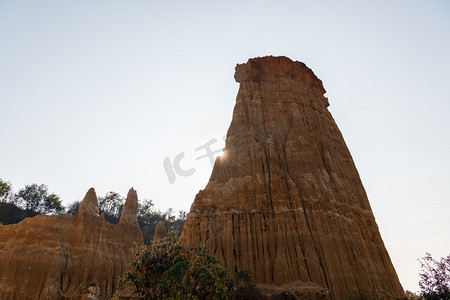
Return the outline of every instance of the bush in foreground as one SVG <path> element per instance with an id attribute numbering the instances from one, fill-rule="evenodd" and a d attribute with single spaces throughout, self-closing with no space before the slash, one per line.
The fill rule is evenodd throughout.
<path id="1" fill-rule="evenodd" d="M 129 269 L 121 280 L 135 291 L 146 299 L 246 299 L 251 298 L 252 290 L 250 275 L 248 272 L 240 272 L 232 276 L 230 271 L 221 265 L 215 257 L 207 254 L 204 248 L 182 246 L 178 231 L 170 231 L 166 237 L 154 243 L 150 246 L 145 246 L 135 249 L 133 253 L 134 257 Z"/>
<path id="2" fill-rule="evenodd" d="M 419 260 L 421 264 L 421 271 L 419 274 L 421 279 L 419 283 L 421 296 L 425 299 L 448 300 L 450 299 L 450 253 L 447 257 L 443 257 L 438 261 L 433 258 L 430 253 L 426 253 L 425 257 Z"/>

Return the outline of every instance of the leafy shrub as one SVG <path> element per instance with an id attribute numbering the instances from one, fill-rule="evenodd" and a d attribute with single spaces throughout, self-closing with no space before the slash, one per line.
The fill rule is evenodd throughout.
<path id="1" fill-rule="evenodd" d="M 165 238 L 154 242 L 151 246 L 142 246 L 133 251 L 134 258 L 129 269 L 121 280 L 135 291 L 146 299 L 247 299 L 251 297 L 250 274 L 246 272 L 239 272 L 233 277 L 228 269 L 222 266 L 216 258 L 207 254 L 205 249 L 191 246 L 187 247 L 183 246 L 179 236 L 179 231 L 171 230 Z"/>
<path id="2" fill-rule="evenodd" d="M 443 257 L 438 261 L 433 259 L 430 253 L 426 253 L 425 257 L 418 260 L 421 264 L 421 272 L 419 273 L 421 280 L 419 281 L 420 293 L 425 299 L 433 299 L 446 300 L 450 299 L 450 253 L 447 257 Z"/>

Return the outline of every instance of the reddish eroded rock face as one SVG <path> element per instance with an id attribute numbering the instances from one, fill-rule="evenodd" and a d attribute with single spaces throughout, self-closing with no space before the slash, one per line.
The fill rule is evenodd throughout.
<path id="1" fill-rule="evenodd" d="M 109 299 L 116 290 L 118 277 L 122 275 L 131 259 L 131 253 L 130 249 L 134 243 L 143 244 L 143 237 L 136 218 L 138 201 L 136 191 L 131 188 L 124 206 L 119 224 L 113 225 L 98 215 L 98 203 L 95 191 L 92 187 L 87 193 L 76 216 L 51 216 L 39 215 L 32 218 L 28 218 L 17 224 L 0 227 L 0 299 L 4 300 L 41 299 L 85 299 L 93 288 L 99 291 L 100 299 Z"/>
<path id="2" fill-rule="evenodd" d="M 300 293 L 304 285 L 319 292 L 329 291 L 335 299 L 345 299 L 349 296 L 375 291 L 387 298 L 403 297 L 404 293 L 381 237 L 360 177 L 340 131 L 327 108 L 329 104 L 321 81 L 302 62 L 295 62 L 285 57 L 264 57 L 251 59 L 246 63 L 236 67 L 235 79 L 240 85 L 232 120 L 227 136 L 224 156 L 217 158 L 210 180 L 205 189 L 199 192 L 192 205 L 183 230 L 184 242 L 199 245 L 204 245 L 233 271 L 250 270 L 259 286 L 297 286 Z"/>

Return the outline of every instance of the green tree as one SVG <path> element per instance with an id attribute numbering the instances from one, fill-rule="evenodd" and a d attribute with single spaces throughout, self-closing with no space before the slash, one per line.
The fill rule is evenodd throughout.
<path id="1" fill-rule="evenodd" d="M 26 218 L 35 216 L 37 213 L 31 210 L 23 210 L 18 207 L 13 203 L 5 202 L 0 202 L 0 222 L 6 225 L 19 223 L 21 221 Z"/>
<path id="2" fill-rule="evenodd" d="M 145 246 L 135 249 L 133 253 L 134 257 L 129 269 L 121 280 L 146 299 L 229 299 L 233 298 L 237 289 L 229 270 L 222 266 L 215 257 L 207 254 L 204 248 L 192 247 L 184 247 L 179 236 L 179 232 L 171 230 L 165 238 L 155 242 L 150 246 Z M 241 274 L 240 279 L 248 278 Z"/>
<path id="3" fill-rule="evenodd" d="M 450 253 L 447 257 L 443 257 L 438 261 L 433 258 L 430 253 L 426 253 L 425 257 L 419 260 L 421 266 L 421 270 L 419 274 L 421 279 L 419 283 L 421 297 L 422 295 L 424 299 L 449 300 L 450 298 Z"/>
<path id="4" fill-rule="evenodd" d="M 149 245 L 152 241 L 155 228 L 156 224 L 163 218 L 161 214 L 153 209 L 154 205 L 153 201 L 144 199 L 144 200 L 139 201 L 137 214 L 138 218 L 138 222 L 144 237 L 144 244 Z"/>
<path id="5" fill-rule="evenodd" d="M 10 183 L 1 179 L 0 180 L 0 202 L 8 202 L 11 200 L 12 196 L 12 187 Z"/>
<path id="6" fill-rule="evenodd" d="M 60 214 L 64 211 L 64 207 L 60 198 L 60 197 L 54 194 L 50 194 L 44 198 L 43 207 L 43 211 L 46 213 L 56 214 Z"/>
<path id="7" fill-rule="evenodd" d="M 173 209 L 169 208 L 166 212 L 162 212 L 154 209 L 154 204 L 152 200 L 144 200 L 139 201 L 138 212 L 138 222 L 142 231 L 144 239 L 144 244 L 149 245 L 153 238 L 154 232 L 156 225 L 159 221 L 163 221 L 165 224 L 168 230 L 174 229 L 180 231 L 182 231 L 186 216 L 186 212 L 180 210 L 178 217 L 175 217 Z"/>
<path id="8" fill-rule="evenodd" d="M 176 219 L 175 214 L 173 208 L 168 208 L 168 209 L 165 214 L 165 218 L 170 222 L 174 222 Z"/>
<path id="9" fill-rule="evenodd" d="M 424 298 L 408 290 L 405 291 L 405 292 L 407 300 L 419 300 L 424 299 Z"/>
<path id="10" fill-rule="evenodd" d="M 81 203 L 81 201 L 77 200 L 73 202 L 67 207 L 66 214 L 69 215 L 73 216 L 74 215 L 77 213 Z"/>
<path id="11" fill-rule="evenodd" d="M 64 208 L 60 199 L 60 197 L 54 194 L 49 194 L 48 187 L 43 184 L 39 185 L 35 184 L 30 184 L 32 185 L 27 185 L 16 194 L 14 201 L 18 206 L 26 210 L 31 210 L 38 213 L 43 213 L 47 214 L 60 213 L 64 211 Z"/>
<path id="12" fill-rule="evenodd" d="M 116 224 L 119 220 L 123 205 L 124 199 L 121 195 L 115 192 L 111 191 L 110 191 L 103 197 L 99 197 L 98 199 L 99 209 L 99 213 L 105 213 L 105 218 L 106 218 L 111 222 Z"/>
<path id="13" fill-rule="evenodd" d="M 48 187 L 43 184 L 39 185 L 35 184 L 30 184 L 32 185 L 27 185 L 16 194 L 15 201 L 18 205 L 27 210 L 32 210 L 38 212 L 40 212 L 46 197 L 48 196 Z"/>
<path id="14" fill-rule="evenodd" d="M 152 200 L 143 199 L 145 200 L 140 200 L 138 205 L 138 209 L 137 213 L 138 217 L 144 218 L 148 218 L 152 216 L 154 213 L 154 209 L 153 211 L 154 204 Z"/>
<path id="15" fill-rule="evenodd" d="M 252 275 L 250 271 L 240 271 L 234 274 L 235 287 L 236 287 L 233 299 L 251 299 L 254 295 L 255 297 L 255 289 L 253 284 Z"/>

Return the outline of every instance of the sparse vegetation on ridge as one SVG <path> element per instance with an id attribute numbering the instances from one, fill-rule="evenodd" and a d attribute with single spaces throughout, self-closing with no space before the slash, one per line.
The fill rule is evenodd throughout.
<path id="1" fill-rule="evenodd" d="M 65 208 L 59 196 L 49 192 L 48 186 L 41 184 L 42 185 L 35 184 L 27 185 L 16 193 L 13 192 L 12 185 L 7 181 L 0 179 L 0 222 L 6 225 L 15 224 L 28 217 L 32 217 L 38 214 L 60 214 L 75 215 L 77 212 L 81 202 L 77 200 L 71 203 Z M 147 245 L 151 243 L 156 225 L 159 221 L 163 221 L 168 229 L 174 229 L 182 231 L 186 216 L 186 211 L 180 211 L 177 217 L 174 211 L 171 207 L 165 212 L 155 209 L 153 201 L 144 199 L 139 201 L 138 212 L 138 220 L 144 239 L 144 243 Z M 124 199 L 119 193 L 111 191 L 102 197 L 98 197 L 99 210 L 99 214 L 104 216 L 106 220 L 113 224 L 118 224 L 122 210 Z"/>

